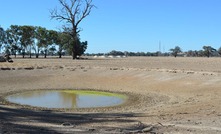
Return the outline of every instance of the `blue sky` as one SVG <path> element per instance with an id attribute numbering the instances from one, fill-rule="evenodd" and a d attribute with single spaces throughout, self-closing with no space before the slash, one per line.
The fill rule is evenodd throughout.
<path id="1" fill-rule="evenodd" d="M 154 52 L 159 51 L 159 42 L 161 42 L 161 52 L 167 52 L 171 47 L 180 46 L 183 51 L 192 50 L 200 50 L 205 45 L 209 45 L 217 49 L 221 46 L 221 0 L 93 0 L 93 2 L 97 7 L 97 9 L 92 10 L 91 14 L 79 26 L 84 30 L 80 33 L 82 41 L 88 40 L 88 46 L 87 53 L 105 53 L 113 50 L 139 52 Z M 0 25 L 5 29 L 12 25 L 29 25 L 46 27 L 48 29 L 53 29 L 57 30 L 63 24 L 55 20 L 51 20 L 49 10 L 59 6 L 58 0 L 5 0 L 1 2 L 0 15 Z"/>

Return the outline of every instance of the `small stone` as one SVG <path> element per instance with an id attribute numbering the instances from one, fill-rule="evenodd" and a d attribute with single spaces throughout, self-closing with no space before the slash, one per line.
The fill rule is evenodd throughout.
<path id="1" fill-rule="evenodd" d="M 62 126 L 72 126 L 72 124 L 68 122 L 64 122 L 66 123 L 62 123 Z"/>
<path id="2" fill-rule="evenodd" d="M 94 128 L 91 128 L 87 131 L 93 132 L 91 131 L 95 131 L 95 129 Z"/>
<path id="3" fill-rule="evenodd" d="M 142 132 L 148 132 L 152 131 L 153 127 L 154 126 L 149 126 L 151 127 L 147 127 L 142 130 Z"/>

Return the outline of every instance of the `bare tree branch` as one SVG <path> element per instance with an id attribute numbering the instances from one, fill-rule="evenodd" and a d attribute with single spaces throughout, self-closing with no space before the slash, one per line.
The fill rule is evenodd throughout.
<path id="1" fill-rule="evenodd" d="M 64 21 L 64 20 L 70 23 L 71 23 L 71 19 L 67 16 L 67 17 L 60 14 L 58 14 L 57 9 L 52 10 L 50 11 L 51 17 L 51 19 L 55 19 L 60 21 Z"/>
<path id="2" fill-rule="evenodd" d="M 90 3 L 92 3 L 92 0 L 85 0 L 86 6 L 84 10 L 83 9 L 81 17 L 77 20 L 76 25 L 77 27 L 81 21 L 90 14 L 90 13 L 92 9 L 92 8 L 96 7 Z"/>
<path id="3" fill-rule="evenodd" d="M 70 34 L 75 41 L 76 42 L 77 42 L 79 33 L 81 30 L 78 29 L 78 26 L 83 19 L 87 17 L 90 13 L 93 7 L 94 9 L 95 7 L 96 6 L 92 4 L 92 0 L 69 0 L 70 3 L 69 3 L 65 0 L 58 0 L 60 3 L 62 7 L 62 8 L 59 13 L 57 9 L 55 9 L 50 12 L 51 14 L 51 18 L 54 19 L 61 21 L 66 21 L 67 23 L 72 25 L 71 30 L 69 29 Z M 73 53 L 75 53 L 75 47 L 73 47 Z M 74 56 L 73 57 L 74 59 Z"/>

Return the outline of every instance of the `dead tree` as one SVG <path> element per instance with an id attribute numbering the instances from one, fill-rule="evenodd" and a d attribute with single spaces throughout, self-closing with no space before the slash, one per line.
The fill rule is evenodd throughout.
<path id="1" fill-rule="evenodd" d="M 65 0 L 59 0 L 60 4 L 61 4 L 62 8 L 59 10 L 55 8 L 54 10 L 50 11 L 51 14 L 51 18 L 54 19 L 61 21 L 65 21 L 66 23 L 71 25 L 71 30 L 69 34 L 70 34 L 73 39 L 74 43 L 70 43 L 74 45 L 74 46 L 70 47 L 72 48 L 72 58 L 75 59 L 77 58 L 77 45 L 79 37 L 78 38 L 79 32 L 82 30 L 79 30 L 79 25 L 82 21 L 85 18 L 89 15 L 93 7 L 94 9 L 95 5 L 92 4 L 92 0 L 67 0 L 70 2 L 68 2 Z M 66 25 L 65 27 L 67 28 Z"/>

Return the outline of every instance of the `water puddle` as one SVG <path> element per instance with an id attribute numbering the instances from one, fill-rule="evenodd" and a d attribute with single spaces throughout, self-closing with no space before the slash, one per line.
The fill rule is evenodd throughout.
<path id="1" fill-rule="evenodd" d="M 36 107 L 53 108 L 90 108 L 103 107 L 107 107 L 119 105 L 124 103 L 127 97 L 123 95 L 119 94 L 112 93 L 106 92 L 89 91 L 81 90 L 40 90 L 36 91 L 29 91 L 21 93 L 14 94 L 6 97 L 6 99 L 10 102 L 19 104 L 23 105 L 27 105 Z"/>

